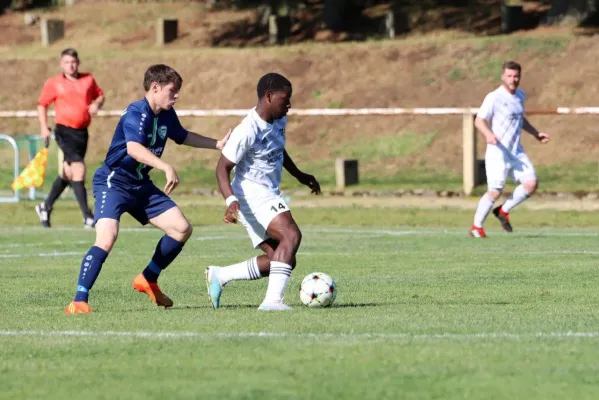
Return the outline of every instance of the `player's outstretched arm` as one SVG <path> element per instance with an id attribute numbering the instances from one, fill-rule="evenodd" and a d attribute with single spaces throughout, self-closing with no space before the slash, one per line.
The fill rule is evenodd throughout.
<path id="1" fill-rule="evenodd" d="M 314 176 L 305 173 L 299 170 L 285 149 L 284 152 L 284 158 L 283 167 L 293 176 L 301 183 L 309 187 L 312 193 L 317 194 L 321 193 L 320 185 Z"/>
<path id="2" fill-rule="evenodd" d="M 163 191 L 168 195 L 179 185 L 179 179 L 174 168 L 170 165 L 162 160 L 151 152 L 140 143 L 129 141 L 127 144 L 127 154 L 137 161 L 141 163 L 163 171 L 165 173 L 167 182 Z"/>
<path id="3" fill-rule="evenodd" d="M 223 220 L 226 223 L 236 223 L 239 210 L 239 203 L 237 199 L 233 194 L 230 182 L 230 174 L 236 163 L 234 163 L 221 154 L 221 155 L 216 168 L 216 176 L 218 185 L 221 193 L 226 202 L 227 208 Z"/>
<path id="4" fill-rule="evenodd" d="M 523 130 L 524 130 L 529 133 L 543 144 L 547 143 L 550 139 L 550 137 L 547 133 L 540 132 L 526 119 L 528 118 L 524 118 L 523 121 Z"/>
<path id="5" fill-rule="evenodd" d="M 230 128 L 226 135 L 220 140 L 213 139 L 193 132 L 188 132 L 187 136 L 183 144 L 191 147 L 209 149 L 222 150 L 222 149 L 228 140 L 231 134 L 232 130 Z"/>

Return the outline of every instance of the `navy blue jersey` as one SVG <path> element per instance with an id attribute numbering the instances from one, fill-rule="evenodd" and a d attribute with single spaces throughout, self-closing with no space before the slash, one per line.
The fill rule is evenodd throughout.
<path id="1" fill-rule="evenodd" d="M 137 161 L 127 154 L 127 142 L 135 142 L 141 144 L 158 157 L 162 156 L 168 137 L 181 145 L 189 133 L 181 125 L 174 109 L 165 110 L 156 115 L 152 111 L 147 100 L 145 98 L 129 105 L 123 113 L 117 126 L 103 166 L 101 168 L 105 174 L 110 175 L 116 181 L 138 185 L 149 181 L 149 171 L 153 168 Z"/>

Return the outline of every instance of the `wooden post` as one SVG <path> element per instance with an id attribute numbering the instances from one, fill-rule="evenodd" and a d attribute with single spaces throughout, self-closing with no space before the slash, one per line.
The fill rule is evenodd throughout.
<path id="1" fill-rule="evenodd" d="M 385 16 L 385 33 L 388 38 L 393 39 L 395 36 L 395 20 L 393 11 L 389 11 Z"/>
<path id="2" fill-rule="evenodd" d="M 170 19 L 158 18 L 156 25 L 156 46 L 163 46 L 177 39 L 178 35 L 178 19 Z"/>
<path id="3" fill-rule="evenodd" d="M 347 186 L 359 184 L 358 164 L 358 160 L 350 160 L 339 158 L 337 158 L 335 163 L 336 179 L 336 185 L 338 189 L 343 189 Z"/>
<path id="4" fill-rule="evenodd" d="M 502 33 L 510 33 L 518 30 L 522 28 L 523 10 L 523 4 L 509 4 L 505 1 L 501 6 L 501 29 Z"/>
<path id="5" fill-rule="evenodd" d="M 64 37 L 64 20 L 48 19 L 43 19 L 41 25 L 41 39 L 43 47 L 47 47 Z"/>
<path id="6" fill-rule="evenodd" d="M 276 15 L 271 15 L 268 17 L 269 41 L 269 45 L 273 45 L 278 43 L 278 28 L 277 24 Z"/>
<path id="7" fill-rule="evenodd" d="M 269 44 L 273 45 L 276 44 L 281 44 L 285 43 L 290 35 L 291 29 L 291 20 L 289 16 L 283 16 L 271 15 L 268 17 L 269 25 Z"/>
<path id="8" fill-rule="evenodd" d="M 476 131 L 474 125 L 474 120 L 473 115 L 469 113 L 465 113 L 463 116 L 463 190 L 466 195 L 470 195 L 472 192 L 478 181 L 477 177 L 479 168 L 477 158 Z"/>

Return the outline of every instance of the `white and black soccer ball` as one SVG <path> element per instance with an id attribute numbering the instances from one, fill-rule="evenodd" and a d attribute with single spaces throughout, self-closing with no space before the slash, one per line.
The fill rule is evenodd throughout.
<path id="1" fill-rule="evenodd" d="M 306 276 L 302 281 L 300 285 L 300 299 L 302 303 L 311 308 L 329 307 L 334 303 L 337 293 L 337 289 L 336 284 L 330 276 L 321 272 L 315 272 Z"/>

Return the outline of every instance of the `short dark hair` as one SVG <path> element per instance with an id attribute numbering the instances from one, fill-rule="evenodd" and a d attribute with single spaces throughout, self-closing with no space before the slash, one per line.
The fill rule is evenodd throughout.
<path id="1" fill-rule="evenodd" d="M 508 61 L 503 64 L 502 71 L 505 71 L 506 69 L 518 71 L 520 74 L 521 72 L 521 65 L 518 63 L 514 61 Z"/>
<path id="2" fill-rule="evenodd" d="M 157 64 L 149 67 L 146 71 L 144 75 L 144 79 L 143 84 L 145 90 L 147 91 L 150 89 L 152 82 L 155 82 L 162 86 L 163 85 L 167 85 L 173 83 L 176 89 L 180 90 L 182 83 L 182 79 L 180 75 L 172 68 L 166 65 L 162 64 Z"/>
<path id="3" fill-rule="evenodd" d="M 292 88 L 291 82 L 283 76 L 277 73 L 269 73 L 260 78 L 257 85 L 257 94 L 259 99 L 265 96 L 267 92 L 283 91 L 285 87 Z"/>
<path id="4" fill-rule="evenodd" d="M 73 48 L 66 48 L 68 49 L 64 49 L 61 53 L 61 58 L 68 55 L 78 60 L 79 60 L 78 54 L 76 50 Z"/>

